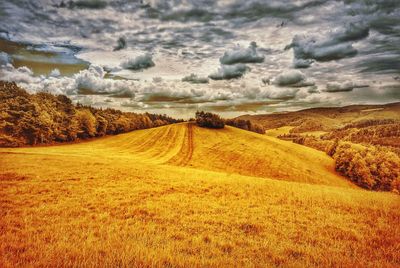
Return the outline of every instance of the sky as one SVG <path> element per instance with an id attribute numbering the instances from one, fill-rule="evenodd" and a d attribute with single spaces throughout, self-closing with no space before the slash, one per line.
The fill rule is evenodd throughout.
<path id="1" fill-rule="evenodd" d="M 99 0 L 0 0 L 0 80 L 14 81 L 31 93 L 42 91 L 67 95 L 75 102 L 100 107 L 109 107 L 127 111 L 161 113 L 181 118 L 191 118 L 196 110 L 205 110 L 219 113 L 225 117 L 296 110 L 312 107 L 386 103 L 400 101 L 400 0 L 345 0 L 341 1 L 315 0 L 225 0 L 221 1 L 201 0 L 117 0 L 113 1 Z"/>

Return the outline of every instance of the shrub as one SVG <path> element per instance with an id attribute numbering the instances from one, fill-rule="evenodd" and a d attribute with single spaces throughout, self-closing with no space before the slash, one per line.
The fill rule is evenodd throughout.
<path id="1" fill-rule="evenodd" d="M 78 133 L 78 137 L 82 138 L 86 138 L 93 137 L 96 135 L 96 119 L 94 115 L 87 109 L 81 109 L 83 110 L 78 110 L 76 113 L 77 120 L 80 127 L 80 129 Z"/>
<path id="2" fill-rule="evenodd" d="M 364 146 L 347 143 L 340 143 L 336 148 L 333 158 L 335 159 L 336 170 L 349 178 L 358 185 L 366 189 L 388 191 L 400 191 L 400 157 L 396 154 L 383 148 L 371 146 Z"/>
<path id="3" fill-rule="evenodd" d="M 207 112 L 201 111 L 197 111 L 196 114 L 196 122 L 198 126 L 202 127 L 219 129 L 222 128 L 224 128 L 225 124 L 224 121 L 219 115 Z"/>

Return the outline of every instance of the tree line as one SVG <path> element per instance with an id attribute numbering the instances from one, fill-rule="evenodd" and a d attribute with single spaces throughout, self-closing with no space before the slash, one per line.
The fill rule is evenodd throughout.
<path id="1" fill-rule="evenodd" d="M 102 109 L 77 104 L 76 106 L 66 95 L 54 95 L 42 92 L 34 94 L 30 94 L 12 82 L 4 82 L 0 81 L 0 147 L 14 147 L 26 145 L 30 145 L 45 144 L 57 142 L 69 142 L 81 139 L 85 139 L 117 134 L 139 129 L 144 129 L 184 121 L 174 119 L 165 115 L 150 114 L 148 113 L 140 114 L 129 112 L 124 112 L 110 108 Z"/>
<path id="2" fill-rule="evenodd" d="M 222 128 L 226 125 L 232 126 L 238 128 L 262 134 L 265 134 L 265 129 L 261 125 L 254 123 L 249 120 L 237 119 L 222 119 L 219 115 L 208 112 L 201 111 L 197 111 L 195 115 L 196 119 L 195 120 L 198 126 L 202 127 L 211 128 L 217 129 Z"/>

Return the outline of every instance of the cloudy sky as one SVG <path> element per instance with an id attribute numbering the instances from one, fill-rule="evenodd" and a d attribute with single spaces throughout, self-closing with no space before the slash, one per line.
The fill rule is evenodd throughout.
<path id="1" fill-rule="evenodd" d="M 0 79 L 14 81 L 31 92 L 43 91 L 67 95 L 76 102 L 102 107 L 111 107 L 129 111 L 165 113 L 177 117 L 190 117 L 198 109 L 217 112 L 227 117 L 247 114 L 294 110 L 310 107 L 372 103 L 400 102 L 400 0 L 263 0 L 223 0 L 219 1 L 203 0 L 73 0 L 0 0 Z"/>

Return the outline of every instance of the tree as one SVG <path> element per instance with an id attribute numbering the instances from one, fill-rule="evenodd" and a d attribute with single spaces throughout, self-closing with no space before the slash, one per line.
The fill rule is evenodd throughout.
<path id="1" fill-rule="evenodd" d="M 393 190 L 400 191 L 400 157 L 396 154 L 383 148 L 376 147 L 368 145 L 356 145 L 345 142 L 345 143 L 342 142 L 337 146 L 336 151 L 333 156 L 335 160 L 336 170 L 349 178 L 358 185 L 364 188 L 374 190 L 390 191 Z"/>
<path id="2" fill-rule="evenodd" d="M 224 126 L 225 124 L 223 119 L 219 116 L 215 114 L 207 112 L 201 111 L 197 111 L 196 114 L 196 122 L 200 127 L 213 128 L 219 129 L 220 128 L 224 128 Z"/>
<path id="3" fill-rule="evenodd" d="M 76 115 L 80 131 L 78 133 L 78 137 L 83 138 L 94 137 L 96 134 L 96 119 L 91 112 L 87 109 L 77 110 Z"/>
<path id="4" fill-rule="evenodd" d="M 265 134 L 265 128 L 260 125 L 254 123 L 249 120 L 237 119 L 227 119 L 226 121 L 225 119 L 225 124 L 242 129 L 258 133 L 263 134 Z"/>

